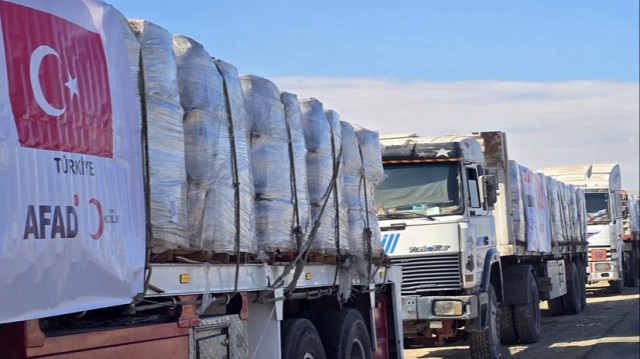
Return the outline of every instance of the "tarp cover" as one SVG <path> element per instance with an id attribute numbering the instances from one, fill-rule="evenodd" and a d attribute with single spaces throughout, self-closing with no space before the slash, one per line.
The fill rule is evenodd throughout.
<path id="1" fill-rule="evenodd" d="M 129 32 L 126 42 L 123 30 L 130 31 L 115 8 L 87 0 L 31 1 L 0 2 L 0 185 L 3 191 L 0 207 L 0 298 L 0 323 L 31 319 L 128 303 L 135 294 L 143 290 L 145 242 L 145 213 L 140 138 L 140 111 L 127 46 L 128 41 L 133 61 L 137 57 L 135 41 Z"/>

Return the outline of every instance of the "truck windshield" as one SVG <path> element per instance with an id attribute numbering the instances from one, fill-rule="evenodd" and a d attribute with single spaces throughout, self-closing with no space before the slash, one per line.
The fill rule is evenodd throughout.
<path id="1" fill-rule="evenodd" d="M 587 216 L 588 220 L 588 224 L 599 224 L 606 223 L 610 222 L 609 207 L 609 198 L 608 193 L 585 193 L 586 207 Z"/>
<path id="2" fill-rule="evenodd" d="M 423 216 L 432 216 L 456 214 L 462 213 L 461 200 L 462 196 L 460 188 L 461 174 L 458 163 L 450 162 L 446 163 L 397 164 L 385 165 L 384 171 L 386 178 L 381 184 L 376 187 L 375 196 L 376 202 L 386 214 L 393 214 L 410 213 Z"/>

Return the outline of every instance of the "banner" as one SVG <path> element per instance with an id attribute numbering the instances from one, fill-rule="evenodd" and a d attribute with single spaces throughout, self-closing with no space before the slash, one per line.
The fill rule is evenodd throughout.
<path id="1" fill-rule="evenodd" d="M 542 178 L 536 173 L 525 167 L 520 166 L 521 181 L 522 185 L 523 204 L 525 213 L 526 225 L 526 238 L 528 251 L 546 252 L 551 252 L 551 235 L 549 225 L 549 216 L 547 200 L 547 196 L 545 192 L 545 185 Z"/>
<path id="2" fill-rule="evenodd" d="M 145 221 L 140 128 L 140 111 L 119 14 L 113 7 L 90 0 L 0 1 L 0 187 L 2 191 L 0 209 L 0 323 L 25 320 L 128 303 L 135 294 L 143 290 L 145 247 Z"/>

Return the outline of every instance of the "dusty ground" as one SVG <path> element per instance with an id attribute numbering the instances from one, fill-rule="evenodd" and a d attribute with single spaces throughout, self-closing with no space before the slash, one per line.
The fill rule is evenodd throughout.
<path id="1" fill-rule="evenodd" d="M 621 295 L 610 294 L 607 285 L 594 284 L 587 287 L 587 308 L 581 314 L 553 317 L 548 313 L 546 301 L 541 303 L 541 340 L 537 344 L 502 346 L 502 358 L 531 359 L 555 358 L 560 359 L 576 359 L 580 358 L 599 359 L 613 358 L 618 359 L 640 359 L 640 296 L 638 288 L 625 288 Z M 439 358 L 444 359 L 469 358 L 468 347 L 462 343 L 458 346 L 405 350 L 404 355 L 406 359 L 427 358 Z"/>

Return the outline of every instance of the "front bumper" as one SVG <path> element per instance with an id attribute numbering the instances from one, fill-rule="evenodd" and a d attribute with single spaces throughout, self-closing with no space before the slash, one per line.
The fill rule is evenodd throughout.
<path id="1" fill-rule="evenodd" d="M 618 267 L 616 262 L 612 261 L 595 261 L 589 263 L 588 278 L 587 280 L 592 282 L 597 281 L 608 281 L 621 279 L 619 275 Z"/>
<path id="2" fill-rule="evenodd" d="M 402 317 L 404 321 L 413 320 L 441 320 L 448 319 L 467 320 L 477 318 L 479 313 L 481 312 L 480 307 L 488 302 L 488 297 L 487 293 L 482 293 L 475 295 L 453 296 L 402 296 Z M 458 302 L 462 304 L 462 312 L 458 315 L 444 315 L 435 312 L 437 301 L 452 302 Z"/>

